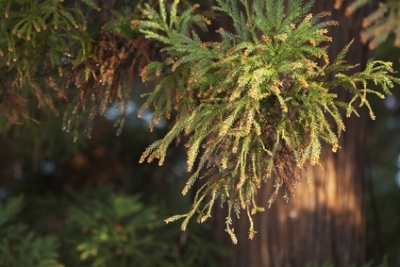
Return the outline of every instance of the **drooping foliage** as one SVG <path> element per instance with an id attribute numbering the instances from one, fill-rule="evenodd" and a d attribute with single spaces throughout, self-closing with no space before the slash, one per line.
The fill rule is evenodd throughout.
<path id="1" fill-rule="evenodd" d="M 20 117 L 34 119 L 26 109 L 28 98 L 36 95 L 39 107 L 46 107 L 57 114 L 57 110 L 52 99 L 53 91 L 60 99 L 65 97 L 64 89 L 55 83 L 63 73 L 62 67 L 71 62 L 76 66 L 88 61 L 92 52 L 92 44 L 86 30 L 86 19 L 77 6 L 73 7 L 64 6 L 61 0 L 35 1 L 28 0 L 10 1 L 0 1 L 0 13 L 2 17 L 0 36 L 0 69 L 1 73 L 0 88 L 2 96 L 1 116 L 14 123 L 20 122 Z M 91 5 L 91 1 L 81 1 L 86 3 Z M 55 75 L 58 69 L 60 75 Z"/>
<path id="2" fill-rule="evenodd" d="M 155 110 L 151 128 L 161 119 L 174 118 L 172 127 L 164 138 L 152 144 L 143 154 L 140 162 L 158 159 L 161 165 L 173 140 L 183 140 L 188 149 L 187 168 L 192 174 L 183 191 L 185 195 L 199 178 L 204 178 L 201 188 L 196 193 L 192 209 L 186 214 L 174 216 L 166 222 L 184 218 L 182 229 L 186 228 L 188 221 L 197 211 L 199 223 L 208 219 L 218 198 L 228 205 L 226 228 L 233 241 L 237 242 L 232 226 L 232 214 L 240 215 L 243 210 L 250 221 L 249 237 L 254 238 L 255 230 L 251 216 L 264 209 L 255 203 L 255 193 L 269 178 L 276 189 L 268 201 L 270 206 L 278 195 L 279 189 L 284 187 L 284 198 L 288 199 L 301 179 L 305 164 L 318 164 L 322 141 L 331 144 L 333 152 L 339 148 L 338 138 L 345 128 L 341 111 L 348 115 L 357 114 L 356 105 L 365 105 L 374 119 L 367 95 L 374 94 L 382 98 L 399 79 L 392 77 L 391 63 L 380 61 L 369 61 L 365 70 L 359 70 L 356 65 L 348 65 L 344 59 L 351 43 L 335 58 L 329 58 L 327 48 L 333 40 L 328 34 L 328 28 L 338 23 L 327 20 L 329 11 L 314 15 L 308 13 L 314 1 L 289 0 L 253 1 L 217 0 L 218 5 L 214 9 L 231 17 L 234 25 L 234 33 L 222 28 L 217 31 L 222 41 L 204 42 L 195 29 L 204 29 L 211 21 L 197 12 L 198 5 L 183 9 L 176 0 L 172 3 L 160 0 L 158 7 L 148 4 L 138 8 L 143 18 L 130 21 L 132 28 L 128 30 L 126 20 L 115 21 L 89 35 L 86 18 L 100 9 L 91 0 L 64 1 L 0 0 L 0 14 L 4 14 L 0 36 L 0 65 L 1 117 L 5 123 L 20 123 L 22 118 L 36 120 L 27 107 L 29 100 L 36 96 L 38 104 L 57 113 L 56 102 L 68 102 L 63 128 L 77 135 L 82 128 L 90 135 L 92 121 L 96 115 L 103 115 L 111 101 L 116 103 L 120 116 L 116 122 L 119 133 L 124 122 L 135 75 L 140 72 L 143 82 L 155 82 L 156 88 L 147 96 L 144 108 L 150 107 Z M 336 99 L 336 87 L 342 87 L 352 93 L 353 97 L 347 104 Z M 370 82 L 375 83 L 382 91 L 369 88 Z"/>
<path id="3" fill-rule="evenodd" d="M 347 117 L 356 112 L 355 105 L 366 105 L 373 119 L 374 116 L 366 96 L 372 93 L 383 98 L 395 82 L 400 81 L 389 74 L 393 71 L 390 63 L 379 61 L 369 61 L 365 70 L 350 74 L 358 66 L 346 64 L 344 59 L 351 43 L 333 60 L 327 55 L 327 47 L 332 40 L 328 35 L 328 27 L 335 26 L 337 22 L 323 20 L 330 12 L 314 15 L 307 13 L 314 2 L 303 3 L 292 0 L 285 6 L 282 1 L 267 1 L 255 0 L 252 5 L 247 1 L 219 1 L 216 10 L 224 12 L 234 20 L 235 33 L 219 28 L 221 42 L 203 42 L 195 31 L 189 29 L 188 25 L 196 21 L 209 21 L 189 10 L 181 14 L 177 13 L 178 0 L 169 7 L 161 0 L 158 11 L 146 5 L 143 12 L 145 17 L 142 21 L 133 21 L 132 26 L 140 28 L 147 38 L 155 39 L 163 43 L 168 56 L 165 60 L 149 64 L 141 73 L 143 81 L 156 80 L 158 85 L 147 97 L 145 108 L 152 106 L 155 110 L 153 124 L 162 118 L 169 119 L 172 112 L 177 113 L 173 126 L 164 138 L 155 142 L 143 153 L 141 161 L 158 159 L 161 166 L 173 139 L 186 137 L 188 171 L 194 171 L 183 190 L 185 195 L 198 178 L 204 178 L 203 186 L 197 191 L 192 208 L 188 213 L 171 217 L 167 222 L 185 218 L 182 224 L 183 231 L 190 218 L 198 212 L 198 222 L 204 222 L 210 215 L 215 201 L 220 198 L 228 207 L 226 229 L 235 244 L 237 240 L 231 225 L 233 212 L 239 217 L 241 209 L 250 220 L 249 238 L 253 238 L 255 232 L 251 216 L 262 209 L 255 202 L 255 193 L 269 178 L 273 179 L 275 191 L 269 200 L 269 205 L 275 200 L 281 187 L 285 188 L 284 198 L 288 198 L 301 179 L 301 171 L 306 163 L 318 164 L 322 141 L 331 145 L 334 152 L 338 149 L 338 138 L 345 128 L 340 110 L 345 109 Z M 348 104 L 337 100 L 334 89 L 339 86 L 345 88 L 354 96 Z M 369 81 L 379 85 L 383 93 L 369 87 Z M 336 123 L 335 128 L 330 122 L 330 118 Z M 330 75 L 335 77 L 328 81 Z"/>
<path id="4" fill-rule="evenodd" d="M 67 104 L 67 111 L 63 114 L 64 120 L 63 129 L 67 131 L 73 131 L 76 138 L 82 130 L 90 136 L 92 122 L 96 115 L 104 115 L 106 109 L 109 104 L 115 102 L 121 116 L 116 122 L 120 133 L 127 110 L 127 106 L 137 68 L 141 68 L 150 62 L 149 54 L 151 45 L 145 40 L 136 36 L 127 36 L 120 32 L 98 29 L 89 33 L 87 26 L 87 21 L 90 16 L 98 16 L 99 7 L 90 0 L 65 1 L 61 0 L 36 1 L 30 0 L 8 1 L 0 1 L 0 14 L 3 14 L 0 37 L 0 91 L 2 95 L 1 110 L 1 117 L 3 125 L 8 122 L 21 123 L 21 118 L 30 119 L 38 123 L 41 119 L 36 117 L 28 106 L 35 96 L 39 107 L 46 109 L 57 115 L 59 110 L 56 105 L 60 103 Z"/>

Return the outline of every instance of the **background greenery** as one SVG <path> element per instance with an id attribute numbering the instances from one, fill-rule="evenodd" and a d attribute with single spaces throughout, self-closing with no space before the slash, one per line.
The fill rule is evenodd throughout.
<path id="1" fill-rule="evenodd" d="M 400 264 L 400 258 L 399 254 L 400 248 L 399 240 L 400 234 L 400 208 L 398 204 L 400 200 L 400 178 L 399 174 L 400 166 L 399 158 L 400 154 L 400 94 L 399 87 L 395 87 L 392 95 L 384 101 L 376 100 L 373 105 L 377 116 L 377 120 L 369 122 L 368 135 L 369 146 L 370 168 L 367 172 L 368 176 L 367 181 L 367 240 L 368 244 L 367 251 L 367 256 L 371 259 L 382 259 L 390 266 Z M 394 63 L 394 67 L 399 73 L 400 69 L 399 58 L 400 60 L 400 48 L 393 46 L 394 38 L 393 36 L 375 50 L 371 56 L 385 60 L 392 60 Z"/>

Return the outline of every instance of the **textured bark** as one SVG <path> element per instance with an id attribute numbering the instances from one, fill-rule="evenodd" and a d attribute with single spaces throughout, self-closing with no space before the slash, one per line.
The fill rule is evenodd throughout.
<path id="1" fill-rule="evenodd" d="M 365 260 L 364 171 L 366 163 L 365 122 L 368 117 L 363 114 L 361 118 L 353 117 L 345 120 L 347 130 L 343 134 L 340 141 L 341 149 L 336 153 L 331 152 L 331 147 L 324 147 L 321 157 L 321 165 L 307 168 L 308 183 L 306 178 L 287 204 L 280 196 L 270 209 L 256 215 L 255 226 L 258 232 L 252 241 L 247 239 L 248 223 L 245 217 L 234 224 L 239 241 L 238 245 L 232 245 L 228 235 L 223 230 L 226 211 L 219 208 L 214 212 L 214 236 L 217 242 L 230 245 L 232 249 L 232 256 L 225 262 L 223 266 L 236 267 L 261 267 L 306 266 L 307 262 L 320 265 L 325 262 L 333 263 L 337 267 L 351 265 L 362 266 Z M 345 6 L 350 1 L 344 1 L 340 10 L 333 10 L 334 0 L 316 1 L 313 12 L 332 11 L 331 19 L 338 20 L 340 26 L 329 29 L 334 41 L 330 47 L 330 55 L 337 55 L 348 42 L 355 39 L 347 58 L 349 63 L 359 63 L 364 64 L 368 53 L 366 47 L 359 42 L 359 35 L 362 19 L 365 14 L 365 10 L 358 12 L 347 18 L 343 16 Z M 271 195 L 273 182 L 271 179 L 258 193 L 258 203 L 267 207 L 267 201 Z M 347 93 L 340 90 L 338 95 L 342 99 L 348 99 Z"/>

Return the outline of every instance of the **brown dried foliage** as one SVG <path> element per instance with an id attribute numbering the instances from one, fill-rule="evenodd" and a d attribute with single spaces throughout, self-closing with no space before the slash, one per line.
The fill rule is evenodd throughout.
<path id="1" fill-rule="evenodd" d="M 67 62 L 58 69 L 61 80 L 54 75 L 54 69 L 46 68 L 21 82 L 15 91 L 9 81 L 0 80 L 2 94 L 0 105 L 2 112 L 10 123 L 23 123 L 23 118 L 39 122 L 29 116 L 29 108 L 26 94 L 22 95 L 22 88 L 30 88 L 37 99 L 39 108 L 48 107 L 52 113 L 58 114 L 58 107 L 54 104 L 55 99 L 67 100 L 72 99 L 64 116 L 64 129 L 68 131 L 75 130 L 82 125 L 90 125 L 96 115 L 104 115 L 109 103 L 116 102 L 120 117 L 116 126 L 122 127 L 127 111 L 129 101 L 135 78 L 147 64 L 160 55 L 158 43 L 148 40 L 141 36 L 135 39 L 130 38 L 122 34 L 114 32 L 103 32 L 94 40 L 96 48 L 94 55 L 88 56 L 84 63 L 77 65 L 73 63 L 74 56 L 64 55 Z M 92 128 L 84 126 L 89 134 Z M 47 88 L 52 88 L 56 94 L 51 93 Z"/>
<path id="2" fill-rule="evenodd" d="M 37 123 L 40 123 L 35 120 L 28 115 L 27 108 L 27 100 L 19 94 L 13 91 L 5 84 L 0 77 L 0 84 L 2 93 L 0 101 L 1 105 L 0 106 L 1 113 L 4 114 L 8 121 L 13 124 L 22 124 L 20 119 L 21 117 L 25 119 L 31 120 Z"/>
<path id="3" fill-rule="evenodd" d="M 109 103 L 115 102 L 117 106 L 120 116 L 118 124 L 121 129 L 127 112 L 128 103 L 134 83 L 135 76 L 149 63 L 150 63 L 156 54 L 152 49 L 156 47 L 154 43 L 141 37 L 132 39 L 122 34 L 114 32 L 104 32 L 97 37 L 97 47 L 95 59 L 78 66 L 70 65 L 63 70 L 63 81 L 62 88 L 67 88 L 70 86 L 76 87 L 78 91 L 66 114 L 64 121 L 73 120 L 80 117 L 92 121 L 96 115 L 104 115 Z M 69 131 L 70 122 L 65 126 Z"/>

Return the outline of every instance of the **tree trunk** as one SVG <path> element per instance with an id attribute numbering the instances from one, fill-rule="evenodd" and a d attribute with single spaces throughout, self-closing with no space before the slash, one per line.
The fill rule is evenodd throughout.
<path id="1" fill-rule="evenodd" d="M 247 240 L 248 221 L 245 215 L 234 223 L 235 231 L 239 240 L 238 245 L 232 245 L 229 236 L 223 229 L 226 211 L 219 208 L 214 212 L 214 236 L 217 242 L 229 245 L 232 249 L 232 256 L 225 262 L 223 266 L 236 267 L 262 267 L 305 266 L 309 263 L 321 265 L 325 262 L 333 263 L 335 267 L 354 265 L 363 266 L 365 259 L 364 172 L 366 165 L 366 117 L 363 113 L 360 118 L 353 116 L 345 121 L 346 129 L 340 140 L 341 149 L 336 153 L 331 152 L 331 147 L 324 147 L 321 157 L 321 166 L 307 167 L 307 174 L 302 183 L 297 189 L 294 195 L 287 204 L 280 196 L 272 205 L 270 209 L 255 216 L 255 227 L 258 232 L 253 240 Z M 359 11 L 349 17 L 344 16 L 345 5 L 352 1 L 344 1 L 340 10 L 333 9 L 335 0 L 316 1 L 313 13 L 324 11 L 332 11 L 332 16 L 328 19 L 333 19 L 339 22 L 339 26 L 330 29 L 330 36 L 334 37 L 329 51 L 332 60 L 350 40 L 355 39 L 347 58 L 348 62 L 353 64 L 358 63 L 364 66 L 368 52 L 366 48 L 359 40 L 362 19 L 365 15 L 365 10 Z M 267 202 L 272 192 L 273 180 L 269 181 L 258 193 L 258 204 L 267 207 Z M 340 89 L 339 94 L 340 99 L 349 99 L 347 93 Z"/>

